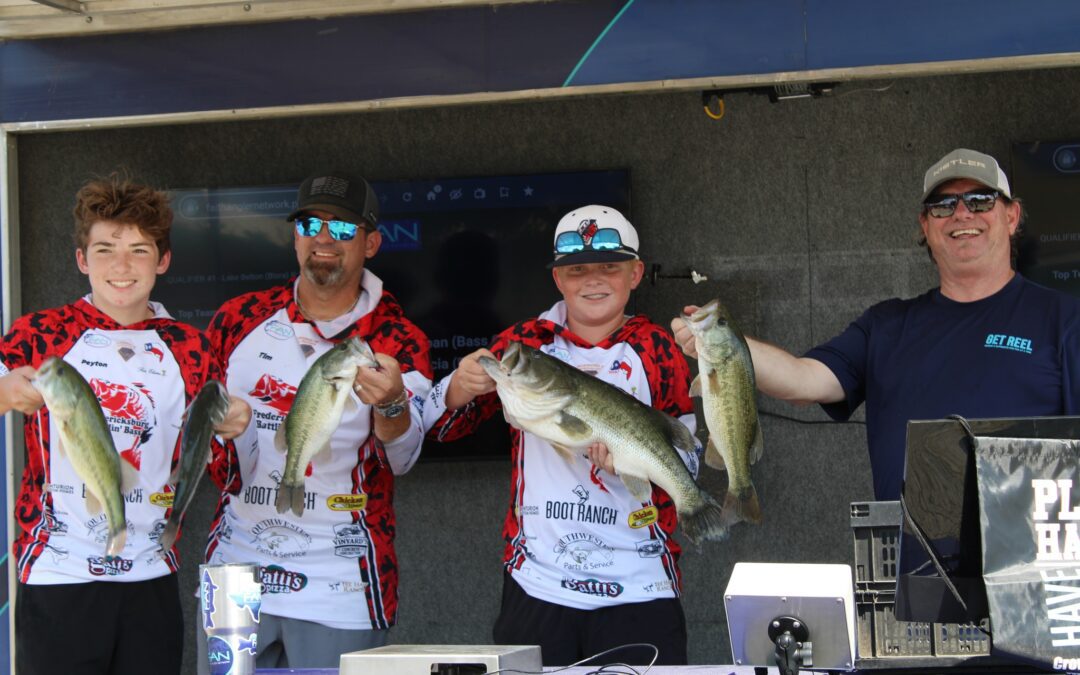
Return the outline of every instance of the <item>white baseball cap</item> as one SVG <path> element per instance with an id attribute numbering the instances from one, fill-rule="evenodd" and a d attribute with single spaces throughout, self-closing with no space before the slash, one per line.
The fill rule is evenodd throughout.
<path id="1" fill-rule="evenodd" d="M 638 258 L 639 239 L 635 228 L 619 211 L 611 207 L 599 205 L 588 205 L 573 210 L 562 217 L 556 228 L 553 242 L 555 257 L 552 267 L 576 264 L 603 262 L 613 262 Z"/>

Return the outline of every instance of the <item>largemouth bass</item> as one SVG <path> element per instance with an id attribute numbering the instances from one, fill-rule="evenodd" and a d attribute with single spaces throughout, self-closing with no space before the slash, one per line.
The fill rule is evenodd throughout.
<path id="1" fill-rule="evenodd" d="M 763 446 L 755 399 L 755 374 L 749 349 L 744 336 L 718 300 L 714 300 L 684 318 L 694 337 L 698 356 L 699 374 L 691 386 L 691 396 L 701 396 L 706 426 L 710 434 L 705 454 L 705 463 L 715 468 L 728 470 L 728 490 L 724 504 L 724 521 L 727 526 L 743 521 L 761 523 L 762 513 L 756 490 L 751 479 L 751 465 L 761 457 Z"/>
<path id="2" fill-rule="evenodd" d="M 104 512 L 108 522 L 108 534 L 105 553 L 107 561 L 119 557 L 126 544 L 127 530 L 123 495 L 138 482 L 138 473 L 117 451 L 99 402 L 90 386 L 77 370 L 58 357 L 49 357 L 39 368 L 31 383 L 41 394 L 58 431 L 59 439 L 54 439 L 53 448 L 62 457 L 66 457 L 86 487 L 86 504 L 88 512 L 95 515 Z"/>
<path id="3" fill-rule="evenodd" d="M 277 449 L 286 453 L 286 464 L 279 484 L 276 504 L 277 512 L 283 513 L 291 509 L 298 516 L 303 514 L 305 473 L 310 462 L 323 452 L 329 453 L 330 440 L 347 406 L 355 410 L 351 390 L 359 367 L 379 368 L 369 344 L 358 336 L 338 343 L 314 362 L 300 383 L 291 409 L 277 431 L 274 442 Z"/>
<path id="4" fill-rule="evenodd" d="M 696 443 L 689 429 L 676 419 L 646 405 L 627 393 L 545 353 L 518 342 L 510 342 L 500 361 L 481 356 L 479 363 L 494 380 L 508 422 L 545 440 L 569 457 L 598 441 L 604 443 L 611 454 L 617 474 L 634 499 L 644 502 L 651 500 L 653 482 L 673 498 L 683 532 L 693 543 L 726 537 L 720 506 L 698 486 L 675 448 L 694 453 Z"/>
<path id="5" fill-rule="evenodd" d="M 211 458 L 211 440 L 214 433 L 213 429 L 224 421 L 229 407 L 229 395 L 224 385 L 216 380 L 210 380 L 199 391 L 185 412 L 181 435 L 181 446 L 179 464 L 168 480 L 175 488 L 170 516 L 159 539 L 163 553 L 168 553 L 175 541 L 182 518 L 194 497 L 199 483 Z"/>

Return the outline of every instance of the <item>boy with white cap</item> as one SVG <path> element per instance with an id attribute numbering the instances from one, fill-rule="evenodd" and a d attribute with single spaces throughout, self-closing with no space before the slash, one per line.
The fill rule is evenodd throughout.
<path id="1" fill-rule="evenodd" d="M 601 443 L 593 446 L 587 456 L 564 459 L 551 445 L 530 433 L 512 427 L 512 503 L 504 523 L 505 571 L 501 611 L 494 628 L 494 640 L 502 644 L 540 644 L 544 665 L 564 665 L 629 642 L 656 645 L 660 664 L 686 664 L 686 627 L 680 600 L 679 545 L 671 538 L 677 521 L 671 497 L 656 487 L 648 502 L 637 501 L 611 473 L 611 461 Z M 573 210 L 560 220 L 554 238 L 553 280 L 564 298 L 538 317 L 520 322 L 499 334 L 491 346 L 466 356 L 457 369 L 435 386 L 425 406 L 425 420 L 438 440 L 452 440 L 469 433 L 501 408 L 494 382 L 476 361 L 482 354 L 499 358 L 511 340 L 528 344 L 584 370 L 695 428 L 687 363 L 666 330 L 643 316 L 626 316 L 625 306 L 644 275 L 637 232 L 621 212 L 606 206 L 590 205 Z M 621 662 L 649 663 L 654 652 L 639 647 L 610 657 Z M 697 455 L 682 454 L 690 470 L 697 474 Z"/>

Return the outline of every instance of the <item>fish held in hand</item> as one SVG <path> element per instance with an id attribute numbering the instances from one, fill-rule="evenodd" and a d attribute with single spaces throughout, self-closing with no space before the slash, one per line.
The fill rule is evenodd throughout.
<path id="1" fill-rule="evenodd" d="M 304 495 L 305 475 L 309 463 L 318 457 L 329 456 L 331 436 L 338 426 L 346 409 L 355 410 L 356 405 L 352 398 L 352 386 L 359 367 L 379 368 L 378 363 L 372 350 L 366 341 L 355 336 L 337 344 L 314 362 L 300 383 L 291 409 L 277 431 L 275 438 L 275 447 L 286 454 L 286 462 L 279 485 L 275 504 L 278 512 L 283 513 L 290 510 L 298 516 L 303 514 L 305 502 Z"/>
<path id="2" fill-rule="evenodd" d="M 724 504 L 724 520 L 728 526 L 744 521 L 759 524 L 762 520 L 762 512 L 756 490 L 751 479 L 751 465 L 761 457 L 763 446 L 755 396 L 755 375 L 750 352 L 744 336 L 719 300 L 713 300 L 684 318 L 695 339 L 699 372 L 691 387 L 691 396 L 701 396 L 705 423 L 709 433 L 704 462 L 713 468 L 726 469 L 728 476 L 728 490 Z"/>
<path id="3" fill-rule="evenodd" d="M 181 447 L 178 465 L 169 479 L 169 483 L 175 486 L 171 514 L 159 539 L 163 554 L 167 553 L 175 541 L 183 516 L 194 497 L 199 483 L 211 458 L 211 442 L 215 428 L 225 420 L 229 407 L 229 395 L 224 385 L 216 380 L 210 380 L 200 389 L 184 414 L 181 435 Z"/>
<path id="4" fill-rule="evenodd" d="M 681 529 L 692 542 L 725 538 L 726 530 L 722 523 L 720 506 L 696 482 L 675 448 L 691 453 L 695 451 L 695 441 L 689 429 L 678 420 L 646 405 L 629 394 L 539 350 L 517 342 L 510 342 L 500 361 L 480 356 L 479 363 L 494 380 L 508 422 L 545 440 L 566 456 L 571 457 L 595 442 L 603 442 L 610 452 L 617 475 L 634 498 L 643 502 L 651 500 L 652 482 L 673 498 Z"/>
<path id="5" fill-rule="evenodd" d="M 59 357 L 50 357 L 41 365 L 32 381 L 33 386 L 41 393 L 50 416 L 58 431 L 59 438 L 53 439 L 53 447 L 61 457 L 66 457 L 86 487 L 86 505 L 90 514 L 105 513 L 108 523 L 108 533 L 105 552 L 107 560 L 118 558 L 126 544 L 127 530 L 123 495 L 138 483 L 138 474 L 134 467 L 120 457 L 98 400 L 89 384 L 75 368 Z"/>

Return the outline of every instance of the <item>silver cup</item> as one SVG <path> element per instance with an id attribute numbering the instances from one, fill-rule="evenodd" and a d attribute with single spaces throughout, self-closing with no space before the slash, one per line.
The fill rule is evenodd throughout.
<path id="1" fill-rule="evenodd" d="M 261 602 L 260 566 L 244 562 L 218 565 L 200 565 L 200 616 L 207 639 L 207 655 L 210 675 L 250 675 L 254 673 Z"/>

